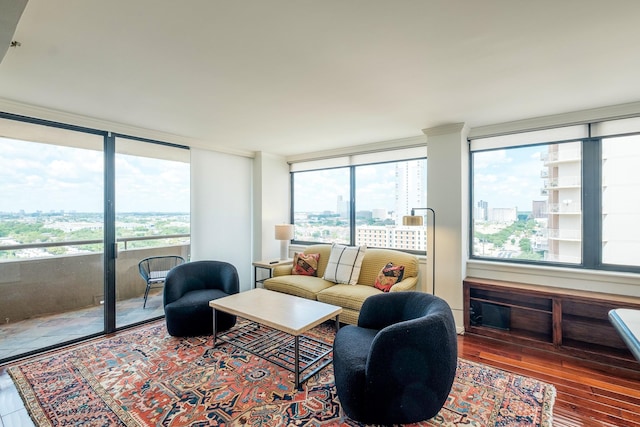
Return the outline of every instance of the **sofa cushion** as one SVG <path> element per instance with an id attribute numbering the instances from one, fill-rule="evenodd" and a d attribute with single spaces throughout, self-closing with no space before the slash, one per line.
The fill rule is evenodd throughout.
<path id="1" fill-rule="evenodd" d="M 320 255 L 319 253 L 295 253 L 293 263 L 293 267 L 291 273 L 294 275 L 317 276 L 318 262 Z"/>
<path id="2" fill-rule="evenodd" d="M 363 258 L 365 258 L 366 246 L 347 246 L 334 243 L 332 245 L 329 260 L 324 275 L 323 279 L 337 283 L 355 285 L 358 281 Z"/>
<path id="3" fill-rule="evenodd" d="M 355 285 L 337 284 L 318 293 L 317 298 L 318 301 L 334 305 L 340 306 L 344 308 L 359 311 L 365 299 L 372 295 L 380 294 L 381 291 L 372 286 L 362 285 Z"/>
<path id="4" fill-rule="evenodd" d="M 384 292 L 389 292 L 392 286 L 396 284 L 397 282 L 402 280 L 404 273 L 404 266 L 398 265 L 394 265 L 391 261 L 381 269 L 381 270 L 376 279 L 374 286 Z"/>
<path id="5" fill-rule="evenodd" d="M 362 263 L 358 284 L 367 285 L 373 287 L 376 279 L 380 271 L 387 263 L 391 262 L 395 265 L 401 265 L 405 267 L 403 279 L 418 276 L 418 260 L 416 256 L 408 253 L 390 249 L 368 248 L 366 255 Z"/>
<path id="6" fill-rule="evenodd" d="M 309 246 L 305 248 L 304 252 L 305 254 L 318 253 L 320 256 L 319 261 L 318 259 L 317 277 L 323 277 L 327 266 L 331 249 L 331 244 L 318 244 Z"/>
<path id="7" fill-rule="evenodd" d="M 326 281 L 319 277 L 295 275 L 287 275 L 285 276 L 279 276 L 268 279 L 263 282 L 264 288 L 269 290 L 276 291 L 309 299 L 316 300 L 316 294 L 335 285 L 333 282 Z"/>

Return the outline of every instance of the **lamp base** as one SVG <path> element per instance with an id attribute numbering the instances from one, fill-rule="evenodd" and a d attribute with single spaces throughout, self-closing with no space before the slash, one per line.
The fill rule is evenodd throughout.
<path id="1" fill-rule="evenodd" d="M 286 260 L 289 258 L 288 254 L 288 250 L 289 242 L 285 240 L 283 240 L 282 242 L 281 240 L 280 256 L 280 260 Z"/>

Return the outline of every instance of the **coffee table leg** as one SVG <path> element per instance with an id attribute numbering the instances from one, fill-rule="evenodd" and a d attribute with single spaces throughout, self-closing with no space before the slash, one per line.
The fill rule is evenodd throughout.
<path id="1" fill-rule="evenodd" d="M 213 335 L 213 347 L 215 348 L 217 336 L 217 331 L 216 316 L 216 312 L 215 308 L 212 308 L 212 312 L 213 314 L 212 319 L 212 323 L 213 329 L 212 327 Z"/>
<path id="2" fill-rule="evenodd" d="M 339 315 L 336 315 L 335 322 L 335 329 L 337 333 L 340 327 L 339 320 Z"/>
<path id="3" fill-rule="evenodd" d="M 300 384 L 299 378 L 300 374 L 299 361 L 299 337 L 295 335 L 294 339 L 295 357 L 294 364 L 294 368 L 295 384 L 297 389 L 301 389 Z"/>

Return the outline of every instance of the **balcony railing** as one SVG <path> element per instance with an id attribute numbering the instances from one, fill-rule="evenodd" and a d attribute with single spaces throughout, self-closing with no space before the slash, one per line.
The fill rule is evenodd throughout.
<path id="1" fill-rule="evenodd" d="M 565 149 L 567 150 L 562 150 L 545 153 L 542 153 L 541 158 L 545 166 L 554 163 L 567 162 L 571 162 L 580 161 L 581 157 L 581 151 L 578 149 Z"/>
<path id="2" fill-rule="evenodd" d="M 548 204 L 548 212 L 546 213 L 553 214 L 573 214 L 571 215 L 581 214 L 581 210 L 582 208 L 580 203 L 571 201 L 571 202 L 556 203 L 552 203 Z"/>
<path id="3" fill-rule="evenodd" d="M 40 316 L 45 314 L 62 313 L 101 304 L 104 299 L 104 259 L 102 251 L 67 255 L 52 255 L 36 258 L 5 259 L 0 264 L 0 287 L 2 294 L 0 301 L 1 322 L 7 323 Z M 124 248 L 119 250 L 116 260 L 116 297 L 118 301 L 139 297 L 142 305 L 142 296 L 146 286 L 138 271 L 138 263 L 141 259 L 151 256 L 176 255 L 189 259 L 190 243 L 186 242 L 172 245 L 143 248 L 130 248 L 128 243 L 133 241 L 190 238 L 189 234 L 168 235 L 124 238 L 117 240 Z M 103 243 L 103 241 L 84 240 L 80 241 L 55 242 L 0 246 L 0 250 L 13 250 L 32 249 L 62 246 L 74 246 Z"/>
<path id="4" fill-rule="evenodd" d="M 554 240 L 579 241 L 580 241 L 582 233 L 580 229 L 547 229 L 547 238 Z"/>
<path id="5" fill-rule="evenodd" d="M 0 251 L 17 250 L 41 248 L 60 247 L 80 246 L 94 244 L 101 244 L 105 242 L 101 239 L 95 239 L 93 240 L 79 240 L 71 241 L 49 242 L 41 242 L 26 244 L 4 245 L 0 245 Z M 128 243 L 135 241 L 160 240 L 176 238 L 189 238 L 191 234 L 174 234 L 170 235 L 142 236 L 120 238 L 116 239 L 117 243 L 124 243 L 124 250 L 128 250 Z"/>
<path id="6" fill-rule="evenodd" d="M 557 178 L 546 180 L 544 182 L 544 189 L 575 188 L 580 188 L 581 184 L 581 178 L 578 176 L 567 176 L 565 177 Z"/>

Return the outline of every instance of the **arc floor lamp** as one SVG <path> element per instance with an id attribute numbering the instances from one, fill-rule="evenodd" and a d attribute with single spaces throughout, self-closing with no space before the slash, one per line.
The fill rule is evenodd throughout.
<path id="1" fill-rule="evenodd" d="M 435 237 L 436 219 L 435 210 L 428 207 L 422 208 L 411 208 L 411 215 L 407 216 L 403 216 L 403 225 L 416 226 L 423 226 L 423 216 L 419 216 L 415 215 L 415 211 L 420 210 L 425 210 L 431 213 L 432 222 L 432 227 L 430 239 L 432 243 L 432 251 L 431 255 L 432 267 L 432 294 L 435 295 Z M 427 225 L 427 236 L 429 232 L 429 227 Z"/>

